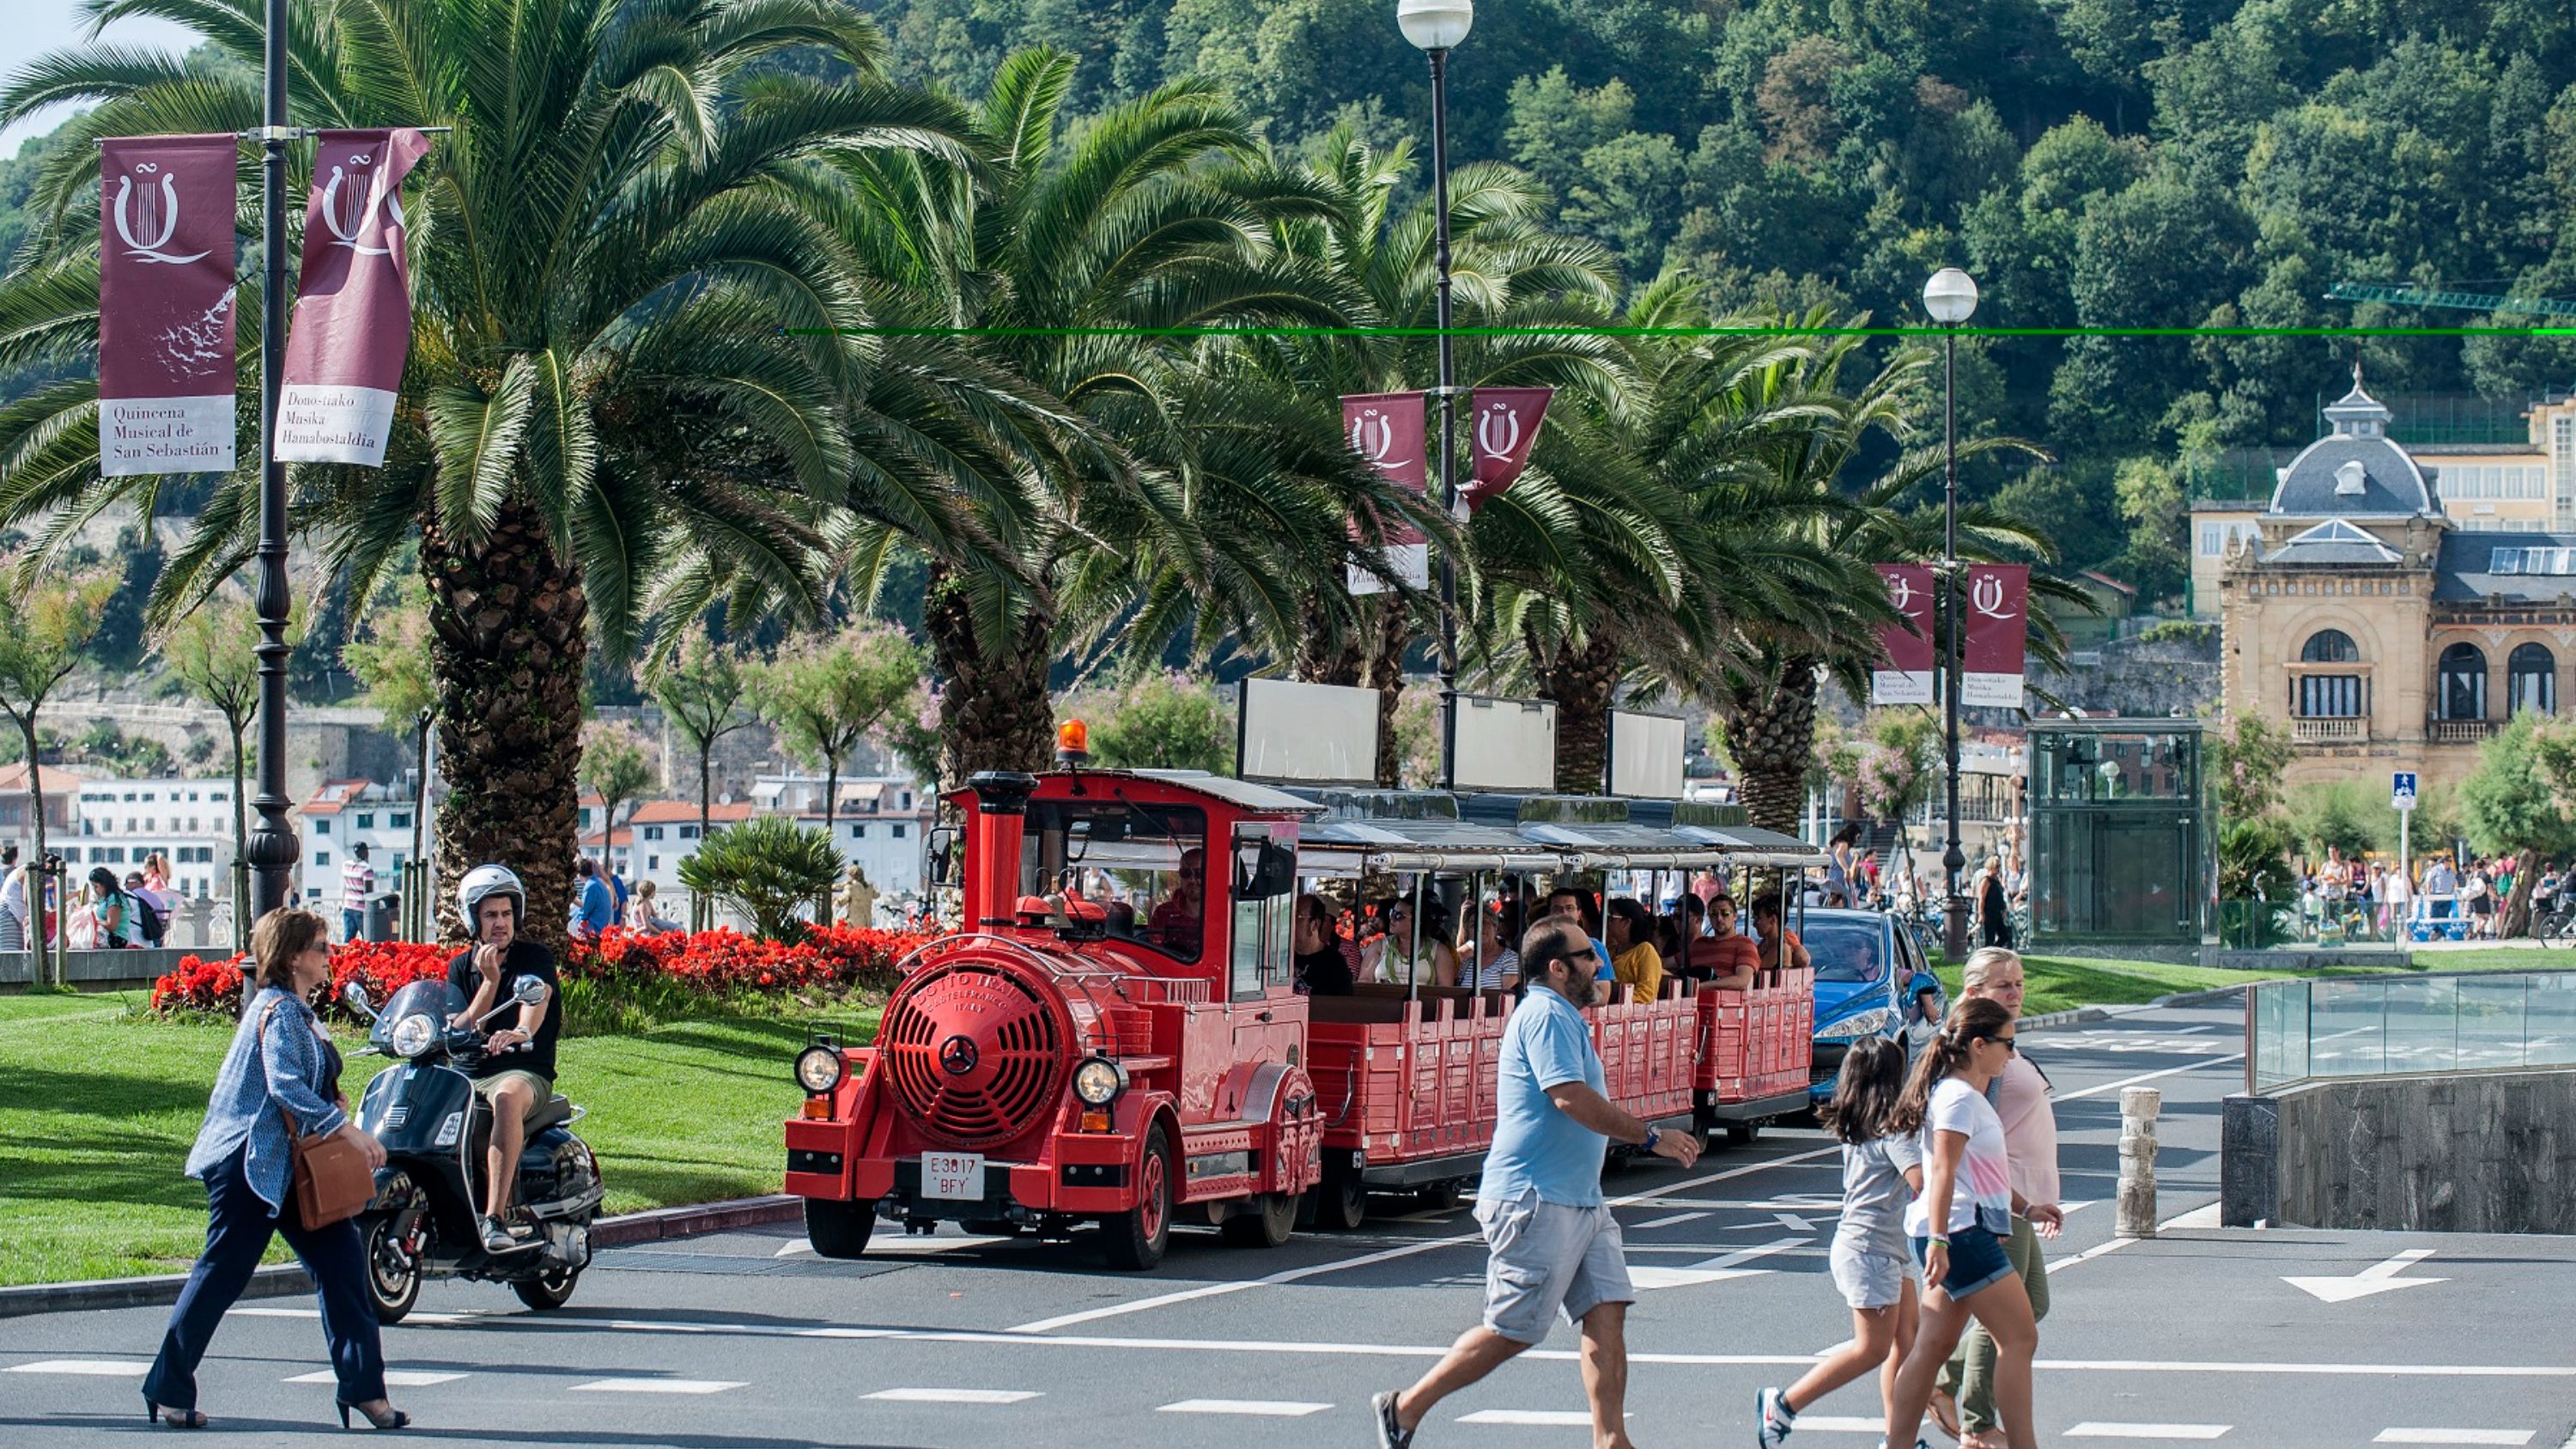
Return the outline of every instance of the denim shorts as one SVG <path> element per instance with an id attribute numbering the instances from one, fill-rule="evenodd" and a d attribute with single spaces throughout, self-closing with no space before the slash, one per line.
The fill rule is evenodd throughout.
<path id="1" fill-rule="evenodd" d="M 1554 1311 L 1576 1323 L 1601 1303 L 1636 1301 L 1625 1266 L 1622 1238 L 1615 1218 L 1606 1206 L 1577 1207 L 1545 1202 L 1530 1192 L 1508 1201 L 1478 1201 L 1475 1212 L 1489 1245 L 1485 1328 L 1523 1345 L 1545 1340 Z"/>
<path id="2" fill-rule="evenodd" d="M 1937 1286 L 1955 1301 L 1963 1300 L 2015 1273 L 2001 1240 L 1980 1225 L 1954 1229 L 1948 1235 L 1948 1276 Z M 1918 1266 L 1926 1264 L 1930 1239 L 1918 1235 L 1912 1239 L 1913 1255 Z"/>

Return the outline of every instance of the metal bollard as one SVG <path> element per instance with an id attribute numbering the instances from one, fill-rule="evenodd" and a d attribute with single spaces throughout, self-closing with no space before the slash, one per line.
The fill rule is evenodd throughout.
<path id="1" fill-rule="evenodd" d="M 2121 1094 L 2122 1124 L 2119 1145 L 2120 1169 L 2117 1190 L 2117 1234 L 2122 1237 L 2143 1238 L 2156 1236 L 2158 1218 L 2155 1167 L 2157 1148 L 2156 1125 L 2161 1105 L 2161 1091 L 2148 1087 L 2126 1087 Z"/>

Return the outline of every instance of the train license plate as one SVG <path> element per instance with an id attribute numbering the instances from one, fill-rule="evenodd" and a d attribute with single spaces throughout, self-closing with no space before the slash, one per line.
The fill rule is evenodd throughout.
<path id="1" fill-rule="evenodd" d="M 926 1200 L 972 1202 L 984 1197 L 984 1158 L 981 1154 L 925 1153 L 921 1159 L 921 1194 Z"/>

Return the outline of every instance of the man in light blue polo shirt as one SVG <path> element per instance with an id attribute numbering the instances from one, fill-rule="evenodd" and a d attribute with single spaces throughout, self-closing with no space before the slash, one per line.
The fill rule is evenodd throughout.
<path id="1" fill-rule="evenodd" d="M 1409 1449 L 1418 1425 L 1440 1400 L 1480 1380 L 1509 1359 L 1545 1339 L 1554 1312 L 1579 1325 L 1584 1340 L 1583 1371 L 1597 1449 L 1629 1449 L 1623 1414 L 1625 1382 L 1624 1314 L 1635 1293 L 1626 1274 L 1618 1226 L 1600 1191 L 1606 1143 L 1613 1137 L 1688 1166 L 1698 1158 L 1699 1142 L 1689 1133 L 1662 1134 L 1603 1096 L 1604 1072 L 1581 1009 L 1597 997 L 1590 942 L 1578 923 L 1552 917 L 1529 930 L 1520 947 L 1523 978 L 1530 988 L 1506 1024 L 1499 1070 L 1496 1132 L 1481 1177 L 1475 1212 L 1490 1248 L 1483 1323 L 1461 1335 L 1440 1363 L 1407 1390 L 1377 1393 L 1371 1401 L 1380 1449 Z"/>

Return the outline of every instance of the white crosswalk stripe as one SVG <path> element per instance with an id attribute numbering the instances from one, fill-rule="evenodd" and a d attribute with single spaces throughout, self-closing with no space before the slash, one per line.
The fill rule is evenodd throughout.
<path id="1" fill-rule="evenodd" d="M 2527 1444 L 2535 1437 L 2536 1431 L 2445 1427 L 2391 1427 L 2382 1430 L 2371 1442 L 2381 1444 L 2519 1446 Z"/>
<path id="2" fill-rule="evenodd" d="M 1591 1422 L 1589 1413 L 1581 1411 L 1550 1411 L 1490 1409 L 1471 1412 L 1457 1420 L 1460 1424 L 1564 1427 L 1588 1427 Z"/>
<path id="3" fill-rule="evenodd" d="M 2163 1440 L 2215 1440 L 2227 1434 L 2233 1426 L 2225 1425 L 2174 1423 L 2138 1423 L 2087 1421 L 2065 1431 L 2067 1437 L 2094 1437 Z"/>
<path id="4" fill-rule="evenodd" d="M 12 1366 L 5 1372 L 110 1377 L 141 1377 L 150 1371 L 149 1361 L 112 1360 L 60 1359 L 34 1362 Z"/>
<path id="5" fill-rule="evenodd" d="M 426 1387 L 461 1379 L 468 1376 L 461 1372 L 449 1372 L 387 1369 L 382 1376 L 386 1385 L 395 1388 Z M 336 1382 L 335 1371 L 324 1370 L 285 1378 L 282 1382 L 308 1384 L 331 1384 Z"/>
<path id="6" fill-rule="evenodd" d="M 1190 1399 L 1160 1406 L 1156 1412 L 1174 1413 L 1271 1417 L 1302 1417 L 1330 1409 L 1332 1404 L 1316 1402 L 1207 1399 Z"/>
<path id="7" fill-rule="evenodd" d="M 1800 1416 L 1795 1423 L 1795 1430 L 1803 1432 L 1815 1432 L 1881 1434 L 1885 1432 L 1884 1419 L 1877 1417 L 1825 1416 L 1808 1414 Z"/>
<path id="8" fill-rule="evenodd" d="M 1006 1405 L 1040 1397 L 1040 1393 L 1032 1391 L 982 1389 L 916 1388 L 893 1388 L 867 1394 L 861 1397 L 872 1400 L 898 1402 Z"/>
<path id="9" fill-rule="evenodd" d="M 689 1395 L 709 1395 L 747 1386 L 744 1382 L 656 1378 L 612 1377 L 573 1386 L 568 1392 L 590 1392 Z"/>

